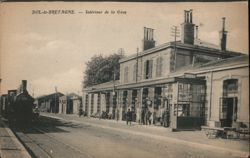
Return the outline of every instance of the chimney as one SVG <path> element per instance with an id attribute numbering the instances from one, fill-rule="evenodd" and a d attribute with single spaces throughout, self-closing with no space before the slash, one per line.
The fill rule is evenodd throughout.
<path id="1" fill-rule="evenodd" d="M 195 25 L 191 22 L 193 22 L 192 15 L 192 9 L 188 10 L 184 10 L 184 23 L 181 24 L 181 42 L 185 44 L 192 44 L 193 46 L 194 42 L 194 27 Z"/>
<path id="2" fill-rule="evenodd" d="M 221 49 L 222 51 L 226 51 L 226 47 L 227 35 L 227 31 L 225 29 L 225 19 L 227 18 L 223 17 L 222 20 L 222 30 L 219 32 L 220 36 L 220 43 Z"/>
<path id="3" fill-rule="evenodd" d="M 143 47 L 143 51 L 151 48 L 155 47 L 155 42 L 153 38 L 153 33 L 154 29 L 150 28 L 144 27 L 144 32 Z"/>

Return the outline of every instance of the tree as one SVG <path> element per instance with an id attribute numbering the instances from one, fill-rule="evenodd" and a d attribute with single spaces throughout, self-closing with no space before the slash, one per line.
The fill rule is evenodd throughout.
<path id="1" fill-rule="evenodd" d="M 120 51 L 120 52 L 112 54 L 112 55 L 105 57 L 102 55 L 96 55 L 91 58 L 86 64 L 86 69 L 84 73 L 84 78 L 83 83 L 84 87 L 92 86 L 94 85 L 103 83 L 119 79 L 119 73 L 120 67 L 119 60 L 123 57 L 124 57 L 123 51 Z"/>

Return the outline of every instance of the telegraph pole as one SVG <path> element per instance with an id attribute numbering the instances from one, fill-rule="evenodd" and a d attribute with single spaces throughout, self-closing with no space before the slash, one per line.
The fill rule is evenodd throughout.
<path id="1" fill-rule="evenodd" d="M 174 37 L 174 72 L 176 68 L 176 61 L 177 47 L 176 49 L 177 41 L 177 37 L 180 37 L 180 32 L 177 26 L 172 26 L 171 29 L 171 36 Z"/>

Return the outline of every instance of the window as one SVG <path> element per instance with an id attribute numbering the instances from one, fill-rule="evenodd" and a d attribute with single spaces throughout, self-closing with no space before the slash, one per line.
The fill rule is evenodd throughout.
<path id="1" fill-rule="evenodd" d="M 188 104 L 179 104 L 178 107 L 178 116 L 183 117 L 191 116 L 190 115 L 190 105 Z"/>
<path id="2" fill-rule="evenodd" d="M 162 70 L 163 58 L 162 57 L 158 57 L 156 63 L 156 77 L 161 77 L 162 75 Z"/>
<path id="3" fill-rule="evenodd" d="M 154 103 L 154 107 L 155 109 L 159 109 L 159 108 L 162 104 L 162 99 L 161 101 L 162 95 L 162 88 L 160 87 L 155 87 L 155 92 Z"/>
<path id="4" fill-rule="evenodd" d="M 124 70 L 124 83 L 127 83 L 128 81 L 128 76 L 129 70 L 127 65 Z"/>
<path id="5" fill-rule="evenodd" d="M 225 95 L 227 95 L 229 93 L 234 93 L 238 91 L 238 80 L 236 79 L 228 79 L 230 80 L 225 80 L 223 83 L 224 96 Z"/>
<path id="6" fill-rule="evenodd" d="M 178 96 L 178 100 L 181 101 L 190 101 L 191 97 L 192 99 L 192 94 L 190 90 L 191 89 L 191 85 L 190 84 L 180 83 L 178 85 L 178 94 L 179 92 Z"/>
<path id="7" fill-rule="evenodd" d="M 144 79 L 148 79 L 152 78 L 152 72 L 153 64 L 153 60 L 146 60 L 144 63 Z"/>
<path id="8" fill-rule="evenodd" d="M 181 117 L 204 117 L 204 113 L 205 107 L 204 109 L 205 103 L 205 85 L 194 84 L 186 83 L 179 83 L 178 86 L 178 104 L 179 102 L 178 111 L 178 116 Z"/>

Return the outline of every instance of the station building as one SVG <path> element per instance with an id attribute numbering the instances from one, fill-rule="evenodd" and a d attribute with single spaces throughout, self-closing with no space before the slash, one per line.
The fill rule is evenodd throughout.
<path id="1" fill-rule="evenodd" d="M 35 103 L 41 111 L 45 112 L 54 113 L 58 113 L 59 111 L 59 98 L 64 95 L 63 94 L 59 92 L 58 92 L 38 97 L 35 99 Z"/>
<path id="2" fill-rule="evenodd" d="M 66 114 L 78 114 L 78 113 L 80 109 L 81 107 L 82 109 L 82 103 L 81 105 L 82 100 L 81 97 L 75 94 L 71 94 L 69 95 L 64 95 L 60 97 L 59 98 L 59 112 L 57 113 Z"/>
<path id="3" fill-rule="evenodd" d="M 113 119 L 121 120 L 125 120 L 127 110 L 131 109 L 133 113 L 133 121 L 144 123 L 148 110 L 151 114 L 151 119 L 153 124 L 166 126 L 172 129 L 188 129 L 199 128 L 203 125 L 214 127 L 231 127 L 236 124 L 243 123 L 249 126 L 249 91 L 248 87 L 249 75 L 249 63 L 248 56 L 241 53 L 227 50 L 226 45 L 227 32 L 225 29 L 225 18 L 222 19 L 222 30 L 219 32 L 220 36 L 220 45 L 218 46 L 202 41 L 198 37 L 198 29 L 192 21 L 192 10 L 184 11 L 184 21 L 181 25 L 181 40 L 169 42 L 155 47 L 155 41 L 153 35 L 154 29 L 144 27 L 143 51 L 137 52 L 133 55 L 120 60 L 120 80 L 113 81 L 85 88 L 83 98 L 83 109 L 87 112 L 88 116 L 96 115 L 104 111 L 110 114 Z"/>

